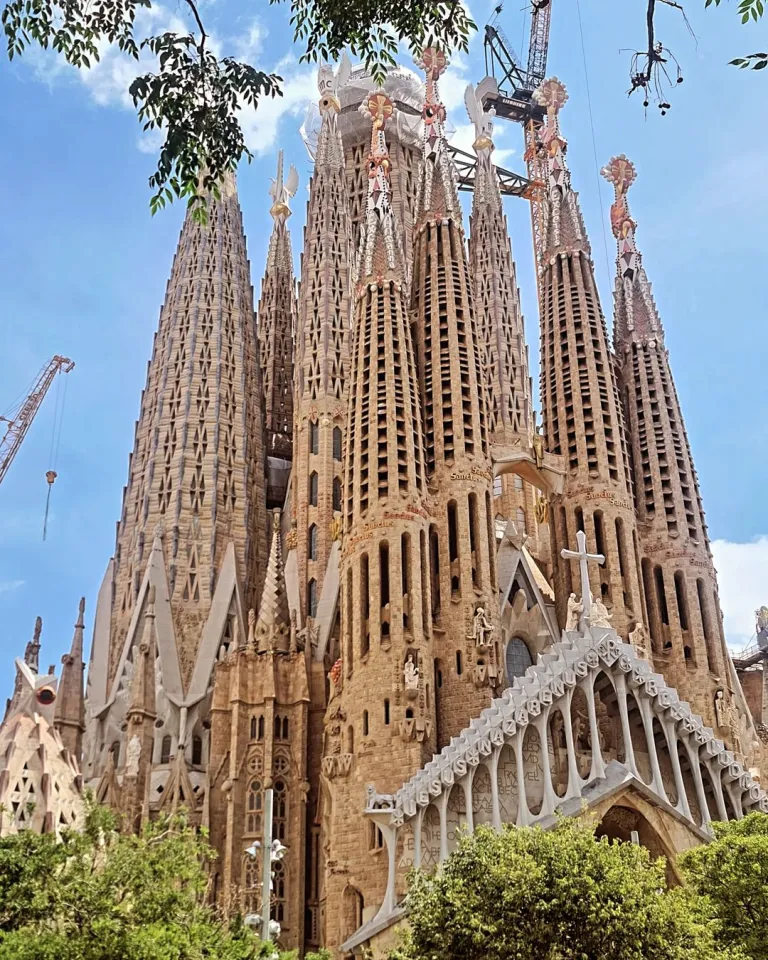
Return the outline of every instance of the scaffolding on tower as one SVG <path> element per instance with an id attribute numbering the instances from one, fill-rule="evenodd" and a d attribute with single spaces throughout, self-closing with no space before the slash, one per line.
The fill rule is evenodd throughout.
<path id="1" fill-rule="evenodd" d="M 485 109 L 493 109 L 497 117 L 521 124 L 524 132 L 528 185 L 521 195 L 530 201 L 537 272 L 537 279 L 540 274 L 543 252 L 545 184 L 546 180 L 545 163 L 538 137 L 545 115 L 543 108 L 534 101 L 533 94 L 545 78 L 551 18 L 551 0 L 531 0 L 531 25 L 526 67 L 516 54 L 510 42 L 496 21 L 501 11 L 501 4 L 496 9 L 496 16 L 485 28 L 484 47 L 487 78 L 481 83 L 479 92 Z"/>

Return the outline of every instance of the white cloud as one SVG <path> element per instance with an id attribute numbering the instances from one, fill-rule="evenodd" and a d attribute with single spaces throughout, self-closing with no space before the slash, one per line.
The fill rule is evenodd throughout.
<path id="1" fill-rule="evenodd" d="M 25 584 L 25 580 L 6 580 L 4 581 L 0 581 L 0 594 L 13 592 Z"/>
<path id="2" fill-rule="evenodd" d="M 240 114 L 240 121 L 246 144 L 255 154 L 260 155 L 270 152 L 276 144 L 281 120 L 286 116 L 297 117 L 304 112 L 309 102 L 317 98 L 316 73 L 315 68 L 310 68 L 291 75 L 284 75 L 283 97 L 263 97 L 256 108 L 249 106 L 244 108 Z"/>
<path id="3" fill-rule="evenodd" d="M 712 548 L 717 570 L 727 641 L 733 649 L 742 649 L 755 634 L 755 622 L 754 611 L 760 606 L 768 603 L 768 535 L 762 535 L 747 543 L 735 543 L 724 540 L 713 540 Z"/>
<path id="4" fill-rule="evenodd" d="M 262 53 L 264 41 L 268 32 L 259 19 L 255 17 L 246 29 L 233 39 L 233 54 L 236 59 L 250 63 Z"/>

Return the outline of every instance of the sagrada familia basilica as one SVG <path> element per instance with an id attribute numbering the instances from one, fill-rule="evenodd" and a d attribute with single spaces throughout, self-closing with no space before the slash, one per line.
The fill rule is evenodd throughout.
<path id="1" fill-rule="evenodd" d="M 314 158 L 297 286 L 288 227 L 298 176 L 280 164 L 271 194 L 273 226 L 257 309 L 235 183 L 228 179 L 205 228 L 188 218 L 182 230 L 148 367 L 115 545 L 96 603 L 93 639 L 84 688 L 83 605 L 60 678 L 39 669 L 40 630 L 28 646 L 0 735 L 0 830 L 55 829 L 78 822 L 85 788 L 122 814 L 127 829 L 181 808 L 207 829 L 217 853 L 210 894 L 228 912 L 258 908 L 261 867 L 246 850 L 264 834 L 264 790 L 273 789 L 273 833 L 288 850 L 275 869 L 272 908 L 285 948 L 328 947 L 343 955 L 385 948 L 402 916 L 408 869 L 433 867 L 450 855 L 462 828 L 554 823 L 555 812 L 594 814 L 602 835 L 641 843 L 666 857 L 674 880 L 676 853 L 709 839 L 712 822 L 768 808 L 760 780 L 765 748 L 728 652 L 699 487 L 658 311 L 637 244 L 627 197 L 636 169 L 621 155 L 602 170 L 616 192 L 610 222 L 617 244 L 613 339 L 609 341 L 583 218 L 569 172 L 561 116 L 568 94 L 557 78 L 545 81 L 534 95 L 546 117 L 535 142 L 542 170 L 539 237 L 541 428 L 536 425 L 515 269 L 493 154 L 492 122 L 473 87 L 466 92 L 477 160 L 471 215 L 465 229 L 439 88 L 446 58 L 430 48 L 419 65 L 426 79 L 399 68 L 377 89 L 361 68 L 320 69 L 319 119 L 308 138 Z"/>

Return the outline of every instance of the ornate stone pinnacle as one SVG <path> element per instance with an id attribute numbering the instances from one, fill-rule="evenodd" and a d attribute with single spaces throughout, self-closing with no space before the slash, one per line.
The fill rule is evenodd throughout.
<path id="1" fill-rule="evenodd" d="M 616 191 L 617 196 L 626 193 L 636 178 L 636 169 L 633 163 L 624 154 L 613 157 L 601 170 L 601 175 L 613 185 Z"/>
<path id="2" fill-rule="evenodd" d="M 533 94 L 533 98 L 536 103 L 546 108 L 548 113 L 551 110 L 555 112 L 559 111 L 565 104 L 569 98 L 567 90 L 564 84 L 556 77 L 552 77 L 543 81 Z"/>

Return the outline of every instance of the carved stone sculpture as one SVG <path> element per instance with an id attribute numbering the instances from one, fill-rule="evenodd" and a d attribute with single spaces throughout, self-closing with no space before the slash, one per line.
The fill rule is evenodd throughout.
<path id="1" fill-rule="evenodd" d="M 489 647 L 492 641 L 493 627 L 487 618 L 483 607 L 478 607 L 474 615 L 472 632 L 467 639 L 474 640 L 476 647 Z"/>
<path id="2" fill-rule="evenodd" d="M 601 598 L 593 599 L 592 600 L 589 618 L 589 626 L 611 628 L 611 617 Z"/>
<path id="3" fill-rule="evenodd" d="M 583 603 L 577 598 L 575 593 L 571 593 L 567 602 L 567 615 L 565 629 L 568 632 L 577 630 L 583 611 Z"/>
<path id="4" fill-rule="evenodd" d="M 137 777 L 139 770 L 139 762 L 142 750 L 140 738 L 135 733 L 127 745 L 126 756 L 126 777 Z"/>

